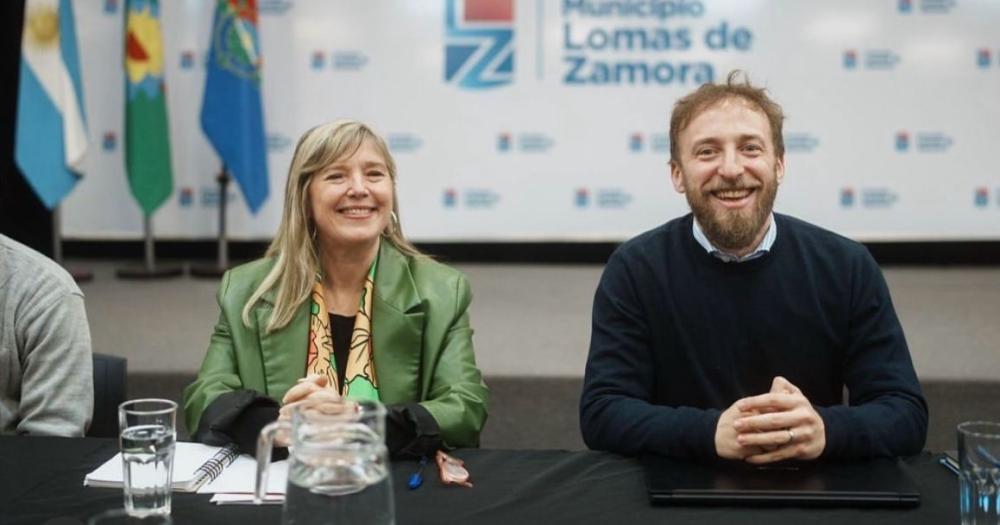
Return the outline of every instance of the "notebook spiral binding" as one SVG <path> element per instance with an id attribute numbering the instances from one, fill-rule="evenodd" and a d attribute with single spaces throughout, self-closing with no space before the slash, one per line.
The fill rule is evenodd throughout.
<path id="1" fill-rule="evenodd" d="M 213 481 L 220 475 L 225 468 L 231 464 L 239 455 L 238 447 L 234 444 L 229 444 L 217 452 L 207 461 L 196 470 L 198 474 L 198 485 Z"/>

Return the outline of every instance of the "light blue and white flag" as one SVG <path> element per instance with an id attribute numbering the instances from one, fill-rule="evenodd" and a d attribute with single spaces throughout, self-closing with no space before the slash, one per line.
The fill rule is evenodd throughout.
<path id="1" fill-rule="evenodd" d="M 27 0 L 25 7 L 18 99 L 15 158 L 29 184 L 47 207 L 52 210 L 71 191 L 82 175 L 83 163 L 88 141 L 75 26 L 71 0 Z"/>

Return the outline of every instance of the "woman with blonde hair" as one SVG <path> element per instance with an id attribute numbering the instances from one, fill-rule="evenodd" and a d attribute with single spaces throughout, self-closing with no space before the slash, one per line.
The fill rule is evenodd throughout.
<path id="1" fill-rule="evenodd" d="M 312 128 L 299 139 L 290 167 L 280 228 L 264 257 L 226 272 L 217 295 L 221 313 L 196 381 L 184 390 L 186 422 L 195 440 L 217 445 L 236 442 L 244 452 L 253 453 L 260 428 L 288 412 L 282 408 L 315 395 L 378 400 L 387 406 L 386 440 L 392 455 L 420 456 L 442 447 L 475 447 L 486 418 L 488 391 L 475 364 L 468 312 L 472 294 L 467 279 L 459 272 L 420 254 L 403 235 L 399 222 L 395 164 L 384 141 L 366 125 L 355 121 L 337 121 Z"/>

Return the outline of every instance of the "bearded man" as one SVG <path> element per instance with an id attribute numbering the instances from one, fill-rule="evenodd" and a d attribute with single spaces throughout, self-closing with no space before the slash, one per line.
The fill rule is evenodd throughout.
<path id="1" fill-rule="evenodd" d="M 677 457 L 742 460 L 756 465 L 789 459 L 844 458 L 909 455 L 920 452 L 926 439 L 928 411 L 884 278 L 864 246 L 804 221 L 771 212 L 777 189 L 785 174 L 781 108 L 765 92 L 732 73 L 725 84 L 705 84 L 676 103 L 670 122 L 671 178 L 675 190 L 685 195 L 692 212 L 623 243 L 609 259 L 596 292 L 593 306 L 592 335 L 580 405 L 580 422 L 584 440 L 590 448 L 628 454 L 653 453 Z"/>

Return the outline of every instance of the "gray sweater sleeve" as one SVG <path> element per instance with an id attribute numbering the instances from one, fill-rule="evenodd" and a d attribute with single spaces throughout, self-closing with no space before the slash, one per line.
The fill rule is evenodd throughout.
<path id="1" fill-rule="evenodd" d="M 22 371 L 21 383 L 20 418 L 15 431 L 19 434 L 73 436 L 83 436 L 90 422 L 93 408 L 93 379 L 90 335 L 82 293 L 77 290 L 71 291 L 61 287 L 49 287 L 49 290 L 38 290 L 33 300 L 23 302 L 15 322 L 15 335 L 18 339 Z"/>

